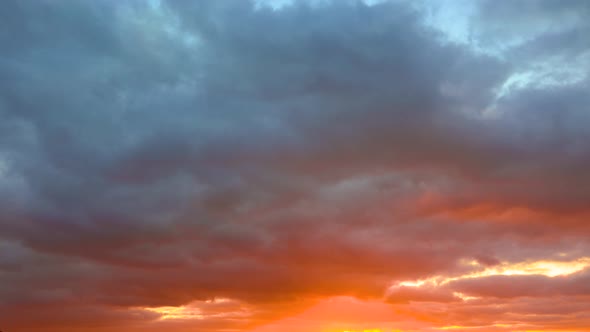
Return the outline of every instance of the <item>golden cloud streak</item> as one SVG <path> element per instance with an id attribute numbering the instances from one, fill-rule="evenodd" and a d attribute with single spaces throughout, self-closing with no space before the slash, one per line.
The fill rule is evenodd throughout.
<path id="1" fill-rule="evenodd" d="M 180 319 L 203 319 L 204 317 L 199 309 L 190 307 L 182 306 L 175 307 L 173 306 L 163 306 L 165 307 L 147 308 L 142 308 L 148 311 L 157 313 L 161 315 L 159 319 L 163 320 Z"/>
<path id="2" fill-rule="evenodd" d="M 232 312 L 220 314 L 213 314 L 205 315 L 199 307 L 199 303 L 203 304 L 208 304 L 229 302 L 233 301 L 232 299 L 220 298 L 216 298 L 216 299 L 204 301 L 197 301 L 187 305 L 177 306 L 150 307 L 140 308 L 144 310 L 160 314 L 159 320 L 172 320 L 195 319 L 204 319 L 212 317 L 217 317 L 230 315 L 237 316 L 246 316 L 245 312 Z"/>
<path id="3" fill-rule="evenodd" d="M 424 285 L 440 286 L 456 280 L 479 278 L 484 277 L 500 275 L 510 276 L 511 275 L 543 275 L 549 277 L 563 276 L 572 274 L 581 271 L 590 266 L 590 257 L 584 257 L 571 261 L 540 260 L 540 261 L 512 263 L 504 262 L 496 266 L 486 268 L 483 270 L 453 277 L 437 276 L 431 278 L 409 281 L 404 281 L 396 283 L 390 287 L 390 289 L 398 287 L 420 287 Z M 463 264 L 475 267 L 480 267 L 479 263 L 475 261 L 469 261 Z M 459 292 L 455 295 L 465 300 L 474 299 L 473 297 L 462 296 Z"/>

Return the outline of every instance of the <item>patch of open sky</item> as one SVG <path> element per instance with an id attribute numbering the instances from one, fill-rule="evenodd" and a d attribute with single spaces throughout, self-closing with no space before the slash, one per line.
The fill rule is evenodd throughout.
<path id="1" fill-rule="evenodd" d="M 410 2 L 414 7 L 425 14 L 424 24 L 428 27 L 433 29 L 441 33 L 441 42 L 446 43 L 451 43 L 467 47 L 474 53 L 495 57 L 504 60 L 506 51 L 528 40 L 525 36 L 517 36 L 512 39 L 505 39 L 501 41 L 484 41 L 481 37 L 476 23 L 479 8 L 477 2 L 468 0 L 442 1 L 423 1 Z"/>
<path id="2" fill-rule="evenodd" d="M 417 9 L 425 13 L 425 24 L 430 27 L 443 33 L 447 41 L 459 44 L 470 44 L 471 40 L 470 25 L 470 19 L 475 14 L 476 6 L 473 1 L 463 0 L 458 0 L 454 1 L 424 1 L 412 2 Z"/>
<path id="3" fill-rule="evenodd" d="M 546 22 L 542 19 L 534 20 L 530 19 L 520 24 L 517 31 L 505 31 L 501 28 L 491 28 L 483 26 L 479 21 L 481 14 L 477 1 L 465 0 L 441 1 L 430 1 L 424 0 L 410 3 L 425 14 L 424 24 L 429 27 L 441 32 L 441 43 L 451 43 L 465 47 L 474 53 L 493 57 L 514 64 L 513 72 L 496 88 L 495 99 L 486 111 L 482 113 L 488 116 L 496 116 L 494 109 L 498 100 L 523 89 L 552 87 L 576 84 L 588 79 L 588 71 L 582 69 L 590 66 L 590 52 L 586 52 L 573 59 L 557 55 L 553 56 L 540 58 L 535 61 L 520 64 L 514 57 L 513 50 L 532 41 L 549 32 L 566 31 L 580 23 L 578 17 L 571 13 L 565 16 L 572 19 L 559 26 Z"/>
<path id="4" fill-rule="evenodd" d="M 588 72 L 580 69 L 590 64 L 590 52 L 586 52 L 572 62 L 567 62 L 560 57 L 543 61 L 538 61 L 531 64 L 522 70 L 516 71 L 506 79 L 502 86 L 498 87 L 496 98 L 499 99 L 504 97 L 517 90 L 527 88 L 543 88 L 567 85 L 573 85 L 582 82 L 588 78 Z"/>

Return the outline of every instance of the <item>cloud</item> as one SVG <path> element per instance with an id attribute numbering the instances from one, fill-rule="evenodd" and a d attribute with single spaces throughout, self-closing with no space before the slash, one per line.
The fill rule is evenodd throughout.
<path id="1" fill-rule="evenodd" d="M 470 23 L 474 37 L 466 43 L 444 37 L 449 30 L 428 21 L 430 6 L 388 0 L 370 5 L 360 1 L 298 1 L 272 8 L 249 1 L 207 1 L 189 2 L 176 1 L 85 3 L 6 1 L 1 12 L 0 98 L 0 320 L 15 330 L 37 327 L 78 330 L 104 322 L 103 329 L 149 330 L 165 326 L 182 331 L 189 323 L 162 319 L 162 312 L 144 309 L 195 306 L 207 316 L 190 323 L 206 331 L 246 330 L 297 312 L 331 297 L 350 296 L 373 301 L 381 298 L 392 283 L 465 274 L 479 269 L 464 262 L 473 260 L 491 268 L 502 264 L 549 259 L 574 260 L 589 256 L 587 216 L 590 193 L 588 130 L 588 49 L 583 37 L 590 27 L 582 19 L 586 2 L 525 1 L 512 3 L 479 2 Z M 523 304 L 521 297 L 537 297 L 541 307 L 553 296 L 584 306 L 584 273 L 566 277 L 494 276 L 453 282 L 442 288 L 398 288 L 384 299 L 400 314 L 432 324 L 491 326 L 506 319 L 515 324 L 538 324 L 523 316 L 506 318 L 489 304 L 462 300 L 454 292 L 537 309 L 535 299 Z M 575 326 L 567 315 L 547 319 L 546 327 Z M 571 17 L 568 25 L 553 31 L 551 22 Z M 212 305 L 214 298 L 231 299 L 232 307 Z M 437 312 L 440 306 L 451 308 L 447 318 Z M 243 309 L 247 316 L 230 316 Z"/>
<path id="2" fill-rule="evenodd" d="M 466 279 L 452 282 L 449 287 L 451 287 L 469 295 L 491 297 L 521 297 L 525 296 L 532 297 L 546 297 L 558 295 L 572 295 L 583 296 L 587 295 L 588 287 L 586 287 L 589 272 L 585 270 L 566 277 L 551 277 L 540 275 L 532 275 L 526 276 L 522 275 L 502 275 L 471 279 Z"/>

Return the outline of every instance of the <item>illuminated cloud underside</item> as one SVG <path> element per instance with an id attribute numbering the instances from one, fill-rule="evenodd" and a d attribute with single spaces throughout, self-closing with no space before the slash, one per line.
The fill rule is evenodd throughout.
<path id="1" fill-rule="evenodd" d="M 448 276 L 450 277 L 438 276 L 416 281 L 406 281 L 398 282 L 397 286 L 419 287 L 425 284 L 443 285 L 453 281 L 464 279 L 469 279 L 501 275 L 507 276 L 516 275 L 541 275 L 549 277 L 566 276 L 583 270 L 590 266 L 590 257 L 583 257 L 571 262 L 563 261 L 549 261 L 545 260 L 532 262 L 510 263 L 501 263 L 496 266 L 486 268 L 482 270 L 458 276 Z M 466 264 L 477 268 L 480 264 L 476 261 L 471 261 Z"/>

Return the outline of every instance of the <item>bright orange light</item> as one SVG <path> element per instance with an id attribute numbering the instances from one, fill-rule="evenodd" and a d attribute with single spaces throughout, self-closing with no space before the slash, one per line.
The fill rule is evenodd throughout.
<path id="1" fill-rule="evenodd" d="M 159 314 L 160 315 L 159 320 L 176 320 L 199 319 L 205 319 L 209 317 L 204 315 L 199 307 L 199 301 L 195 301 L 187 305 L 175 306 L 151 307 L 141 308 L 141 309 Z M 215 299 L 203 301 L 204 304 L 223 303 L 233 302 L 233 299 L 221 298 L 217 298 Z M 217 317 L 225 315 L 230 315 L 234 316 L 239 315 L 243 315 L 246 313 L 240 312 L 231 312 L 224 314 L 216 314 Z"/>
<path id="2" fill-rule="evenodd" d="M 171 306 L 167 306 L 165 307 L 149 308 L 145 308 L 145 310 L 157 313 L 161 315 L 159 319 L 163 320 L 180 319 L 202 319 L 203 317 L 200 312 L 199 308 L 192 308 L 184 306 L 175 307 Z"/>

